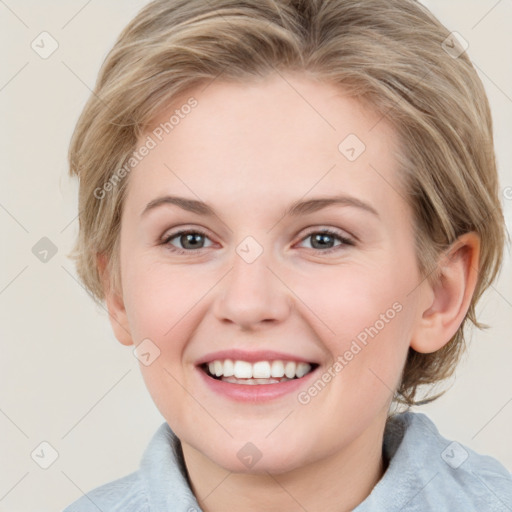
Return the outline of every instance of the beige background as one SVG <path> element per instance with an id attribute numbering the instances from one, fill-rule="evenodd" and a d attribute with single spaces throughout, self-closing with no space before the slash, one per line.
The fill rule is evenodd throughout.
<path id="1" fill-rule="evenodd" d="M 0 393 L 0 512 L 57 511 L 94 487 L 134 471 L 151 436 L 163 420 L 147 392 L 130 348 L 121 346 L 114 338 L 105 310 L 95 305 L 76 279 L 72 262 L 66 256 L 77 232 L 77 184 L 67 178 L 66 153 L 72 129 L 96 79 L 98 69 L 121 29 L 147 1 L 140 0 L 70 1 L 0 0 L 0 28 L 2 63 L 0 70 L 0 150 L 2 184 L 0 191 L 1 260 L 0 265 L 1 386 Z M 482 319 L 493 326 L 487 332 L 475 332 L 468 358 L 459 366 L 456 383 L 444 398 L 422 409 L 434 420 L 443 435 L 497 458 L 512 471 L 512 376 L 511 367 L 512 272 L 509 252 L 500 279 L 485 296 L 480 308 Z M 503 189 L 512 186 L 512 153 L 510 141 L 512 125 L 512 34 L 510 30 L 512 3 L 507 0 L 431 0 L 426 3 L 447 27 L 460 33 L 469 43 L 469 54 L 478 69 L 489 96 L 494 115 L 498 161 Z M 42 31 L 48 31 L 60 46 L 49 58 L 43 60 L 30 46 Z M 56 246 L 57 253 L 43 264 L 31 250 L 45 236 Z M 37 462 L 49 461 L 51 449 L 39 443 L 47 441 L 59 455 L 49 469 L 42 469 L 31 457 L 32 451 Z M 512 225 L 512 192 L 508 200 L 503 197 L 509 232 Z"/>

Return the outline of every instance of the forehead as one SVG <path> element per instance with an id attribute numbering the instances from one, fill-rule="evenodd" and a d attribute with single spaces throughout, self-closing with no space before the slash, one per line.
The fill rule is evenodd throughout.
<path id="1" fill-rule="evenodd" d="M 150 130 L 140 138 L 138 148 L 150 138 L 155 145 L 130 174 L 129 196 L 138 203 L 139 209 L 159 194 L 178 193 L 192 198 L 215 199 L 226 204 L 237 200 L 240 204 L 251 199 L 262 205 L 261 199 L 281 203 L 287 198 L 294 200 L 308 194 L 316 195 L 347 192 L 362 195 L 374 202 L 399 199 L 395 154 L 398 148 L 397 136 L 386 120 L 354 99 L 345 95 L 342 88 L 299 75 L 276 75 L 258 81 L 244 84 L 216 81 L 189 91 L 158 116 Z M 196 102 L 194 108 L 184 107 L 190 97 Z"/>

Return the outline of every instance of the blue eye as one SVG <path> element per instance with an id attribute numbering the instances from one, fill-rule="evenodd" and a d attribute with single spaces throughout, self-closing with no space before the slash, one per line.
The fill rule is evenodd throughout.
<path id="1" fill-rule="evenodd" d="M 197 229 L 193 230 L 182 230 L 171 234 L 163 239 L 162 244 L 167 246 L 170 251 L 177 254 L 189 254 L 211 246 L 212 245 L 204 246 L 204 240 L 209 239 L 206 233 Z M 344 246 L 354 246 L 355 244 L 352 240 L 334 230 L 326 229 L 321 230 L 312 231 L 302 238 L 301 241 L 307 240 L 308 238 L 312 238 L 312 249 L 319 249 L 316 251 L 324 254 L 343 249 Z M 177 239 L 183 248 L 176 247 L 171 241 Z M 330 246 L 336 239 L 340 242 L 338 245 Z"/>
<path id="2" fill-rule="evenodd" d="M 302 240 L 305 240 L 309 238 L 313 240 L 313 249 L 320 248 L 320 252 L 325 253 L 330 253 L 334 251 L 342 249 L 343 247 L 347 245 L 351 246 L 355 245 L 352 240 L 342 235 L 336 231 L 328 229 L 325 229 L 317 231 L 312 231 L 305 236 Z M 341 242 L 339 245 L 330 247 L 325 247 L 336 239 Z"/>
<path id="3" fill-rule="evenodd" d="M 208 238 L 206 234 L 199 230 L 182 230 L 170 235 L 163 240 L 164 244 L 168 245 L 170 250 L 179 254 L 183 254 L 188 253 L 192 251 L 205 248 L 200 246 L 201 242 L 201 238 Z M 189 247 L 184 249 L 177 248 L 170 243 L 170 241 L 178 238 L 183 247 L 189 245 Z"/>

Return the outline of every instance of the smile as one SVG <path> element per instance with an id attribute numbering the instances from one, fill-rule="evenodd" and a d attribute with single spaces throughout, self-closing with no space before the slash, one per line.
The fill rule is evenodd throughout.
<path id="1" fill-rule="evenodd" d="M 259 361 L 252 363 L 248 361 L 227 359 L 218 359 L 204 364 L 200 367 L 211 377 L 224 382 L 235 384 L 256 385 L 277 384 L 296 379 L 300 379 L 315 369 L 318 365 L 314 363 L 309 363 L 283 360 Z"/>

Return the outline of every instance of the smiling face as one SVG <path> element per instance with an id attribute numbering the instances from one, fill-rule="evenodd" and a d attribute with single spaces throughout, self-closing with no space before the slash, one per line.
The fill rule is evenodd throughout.
<path id="1" fill-rule="evenodd" d="M 399 185 L 394 155 L 399 145 L 390 126 L 335 87 L 290 74 L 285 82 L 279 75 L 248 85 L 217 82 L 189 93 L 199 104 L 132 170 L 122 216 L 120 252 L 124 329 L 115 332 L 121 342 L 155 344 L 161 353 L 150 365 L 140 367 L 153 400 L 183 445 L 185 456 L 202 458 L 231 471 L 284 472 L 336 456 L 377 452 L 390 402 L 404 364 L 411 337 L 420 314 L 419 290 L 411 293 L 421 280 L 416 260 L 412 214 Z M 281 376 L 288 361 L 288 379 L 276 378 L 245 384 L 249 372 L 265 379 L 273 368 Z M 179 104 L 175 104 L 154 125 L 167 121 Z M 252 469 L 244 455 L 262 455 Z M 208 375 L 208 367 L 219 377 Z M 139 141 L 142 146 L 149 132 Z"/>

